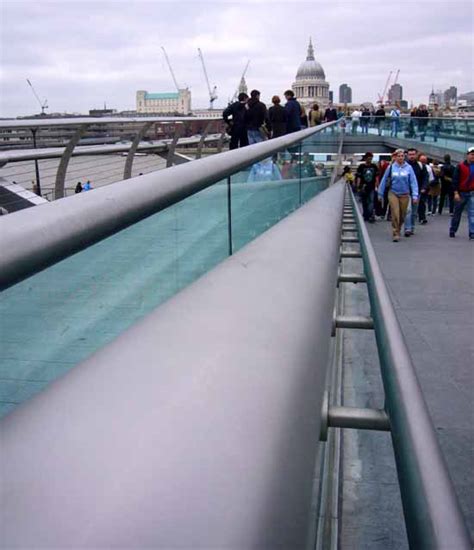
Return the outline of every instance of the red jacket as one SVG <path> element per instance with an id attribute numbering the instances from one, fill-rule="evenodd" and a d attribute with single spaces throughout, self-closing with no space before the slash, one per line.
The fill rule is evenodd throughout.
<path id="1" fill-rule="evenodd" d="M 457 166 L 454 173 L 453 178 L 453 186 L 455 191 L 462 192 L 467 192 L 474 191 L 474 176 L 472 176 L 470 170 L 470 166 L 466 160 Z"/>

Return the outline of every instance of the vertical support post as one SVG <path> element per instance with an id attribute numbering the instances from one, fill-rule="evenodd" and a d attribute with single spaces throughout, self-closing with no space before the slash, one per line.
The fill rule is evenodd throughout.
<path id="1" fill-rule="evenodd" d="M 206 126 L 201 136 L 197 149 L 196 155 L 195 159 L 200 159 L 202 155 L 202 151 L 205 143 L 205 139 L 207 136 L 209 132 L 212 125 L 213 121 L 209 121 Z"/>
<path id="2" fill-rule="evenodd" d="M 131 178 L 132 167 L 135 153 L 141 140 L 142 140 L 148 130 L 153 123 L 154 122 L 147 122 L 141 127 L 139 131 L 135 137 L 129 150 L 127 156 L 124 169 L 123 180 Z"/>
<path id="3" fill-rule="evenodd" d="M 54 199 L 63 198 L 64 196 L 65 179 L 68 165 L 74 149 L 77 144 L 84 133 L 89 126 L 89 124 L 84 124 L 79 126 L 66 147 L 61 158 L 56 175 L 55 188 L 55 194 Z"/>
<path id="4" fill-rule="evenodd" d="M 41 188 L 40 175 L 39 168 L 38 159 L 34 159 L 35 167 L 37 192 L 38 196 L 42 196 Z M 34 149 L 37 149 L 37 142 L 36 140 L 37 128 L 33 128 L 31 129 L 33 140 L 33 145 Z"/>
<path id="5" fill-rule="evenodd" d="M 175 133 L 172 141 L 168 148 L 168 154 L 166 162 L 166 166 L 167 168 L 172 166 L 174 153 L 179 139 L 183 135 L 184 131 L 184 126 L 182 125 L 178 125 L 180 126 L 175 127 Z"/>
<path id="6" fill-rule="evenodd" d="M 227 198 L 228 220 L 228 235 L 229 257 L 233 254 L 232 231 L 232 215 L 231 192 L 231 176 L 227 176 Z"/>

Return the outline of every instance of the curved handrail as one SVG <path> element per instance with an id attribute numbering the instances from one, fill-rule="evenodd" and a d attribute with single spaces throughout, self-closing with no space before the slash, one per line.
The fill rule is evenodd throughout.
<path id="1" fill-rule="evenodd" d="M 62 199 L 39 207 L 18 212 L 13 215 L 0 217 L 0 291 L 45 268 L 108 237 L 129 226 L 179 201 L 204 189 L 242 169 L 327 128 L 337 121 L 287 135 L 274 139 L 173 167 L 165 170 L 122 181 L 84 193 Z"/>

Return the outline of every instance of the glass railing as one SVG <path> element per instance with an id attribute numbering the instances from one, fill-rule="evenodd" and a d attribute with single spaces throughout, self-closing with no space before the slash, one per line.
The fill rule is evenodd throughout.
<path id="1" fill-rule="evenodd" d="M 474 144 L 474 118 L 452 118 L 446 117 L 436 118 L 432 117 L 426 118 L 403 116 L 396 118 L 387 117 L 383 118 L 371 117 L 366 121 L 361 118 L 354 119 L 350 117 L 345 119 L 345 135 L 361 135 L 368 134 L 410 140 L 417 143 L 426 143 L 450 150 L 465 152 L 468 146 Z"/>
<path id="2" fill-rule="evenodd" d="M 329 185 L 331 170 L 320 153 L 324 136 L 310 137 L 296 145 L 276 152 L 270 157 L 253 164 L 223 180 L 36 274 L 2 292 L 0 299 L 0 332 L 2 340 L 0 351 L 0 414 L 6 413 L 102 347 L 160 304 L 305 203 Z"/>

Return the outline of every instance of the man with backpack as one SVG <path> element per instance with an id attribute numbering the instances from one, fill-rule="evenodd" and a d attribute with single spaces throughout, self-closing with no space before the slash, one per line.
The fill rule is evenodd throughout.
<path id="1" fill-rule="evenodd" d="M 245 118 L 245 106 L 248 100 L 248 95 L 242 92 L 238 96 L 238 100 L 227 107 L 223 112 L 223 119 L 228 127 L 228 132 L 231 137 L 229 149 L 235 149 L 239 147 L 243 147 L 249 144 L 248 140 L 247 129 L 244 118 Z"/>
<path id="2" fill-rule="evenodd" d="M 363 210 L 363 216 L 364 220 L 372 223 L 375 221 L 374 214 L 374 194 L 378 184 L 378 166 L 373 162 L 373 153 L 367 152 L 364 157 L 364 162 L 358 166 L 356 174 L 356 186 L 360 194 Z"/>

